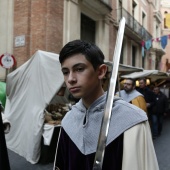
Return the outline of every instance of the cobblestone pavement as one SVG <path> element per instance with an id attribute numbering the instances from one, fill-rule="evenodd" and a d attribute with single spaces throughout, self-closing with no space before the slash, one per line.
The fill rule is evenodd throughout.
<path id="1" fill-rule="evenodd" d="M 164 120 L 164 124 L 163 129 L 161 136 L 155 139 L 154 141 L 154 145 L 157 157 L 160 170 L 170 170 L 170 115 L 168 116 L 166 116 Z"/>

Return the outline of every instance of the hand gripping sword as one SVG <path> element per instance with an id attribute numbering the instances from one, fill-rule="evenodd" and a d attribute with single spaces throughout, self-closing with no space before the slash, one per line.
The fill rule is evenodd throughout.
<path id="1" fill-rule="evenodd" d="M 95 156 L 93 167 L 93 170 L 102 170 L 103 161 L 105 149 L 106 143 L 109 127 L 111 115 L 113 102 L 115 92 L 116 82 L 118 71 L 120 57 L 122 45 L 123 38 L 125 26 L 125 19 L 124 17 L 120 20 L 116 43 L 115 49 L 113 57 L 113 66 L 111 74 L 110 82 L 106 99 L 106 103 L 104 111 L 104 115 L 102 121 L 99 137 L 98 142 L 97 150 Z"/>

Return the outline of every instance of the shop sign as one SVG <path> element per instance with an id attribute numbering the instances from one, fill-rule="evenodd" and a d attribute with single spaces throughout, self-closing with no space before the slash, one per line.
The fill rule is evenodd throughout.
<path id="1" fill-rule="evenodd" d="M 23 35 L 15 37 L 15 47 L 18 47 L 25 46 L 25 35 Z"/>

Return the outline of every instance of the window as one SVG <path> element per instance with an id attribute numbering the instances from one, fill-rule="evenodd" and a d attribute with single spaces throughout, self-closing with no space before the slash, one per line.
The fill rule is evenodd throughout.
<path id="1" fill-rule="evenodd" d="M 120 19 L 122 18 L 122 0 L 119 0 L 118 6 L 119 4 L 118 9 L 119 20 Z"/>
<path id="2" fill-rule="evenodd" d="M 146 67 L 145 66 L 145 54 L 142 58 L 142 68 Z"/>
<path id="3" fill-rule="evenodd" d="M 136 48 L 133 44 L 132 46 L 132 66 L 135 66 L 136 62 Z"/>
<path id="4" fill-rule="evenodd" d="M 136 30 L 136 24 L 135 19 L 136 9 L 137 5 L 135 1 L 132 1 L 132 9 L 133 23 L 133 29 Z"/>
<path id="5" fill-rule="evenodd" d="M 164 13 L 165 18 L 164 16 L 164 28 L 167 29 L 168 28 L 167 24 L 167 20 L 168 12 L 166 10 Z"/>
<path id="6" fill-rule="evenodd" d="M 132 4 L 132 15 L 134 18 L 135 14 L 135 9 L 137 5 L 135 1 L 133 1 Z"/>
<path id="7" fill-rule="evenodd" d="M 124 43 L 123 41 L 121 52 L 120 59 L 119 63 L 120 61 L 120 64 L 123 64 L 124 58 L 123 59 L 124 53 Z"/>
<path id="8" fill-rule="evenodd" d="M 95 43 L 95 36 L 96 22 L 90 18 L 83 14 L 81 14 L 81 39 L 84 40 L 89 41 L 87 42 Z"/>
<path id="9" fill-rule="evenodd" d="M 159 32 L 159 28 L 156 24 L 156 33 L 155 37 L 159 37 L 160 36 Z"/>
<path id="10" fill-rule="evenodd" d="M 146 25 L 146 15 L 143 11 L 142 13 L 142 25 L 145 29 L 146 27 L 145 28 Z"/>

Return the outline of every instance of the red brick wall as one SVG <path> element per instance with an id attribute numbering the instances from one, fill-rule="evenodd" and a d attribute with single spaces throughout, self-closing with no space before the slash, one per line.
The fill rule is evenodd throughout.
<path id="1" fill-rule="evenodd" d="M 47 50 L 52 52 L 59 53 L 63 45 L 63 21 L 64 1 L 62 0 L 48 0 L 47 7 L 48 5 L 47 12 L 47 31 L 46 29 L 47 35 L 47 41 L 46 39 L 47 47 L 46 45 Z"/>
<path id="2" fill-rule="evenodd" d="M 42 50 L 51 52 L 58 53 L 62 47 L 63 43 L 63 6 L 64 1 L 62 0 L 27 0 L 23 1 L 19 0 L 15 0 L 14 7 L 14 38 L 21 35 L 25 35 L 26 41 L 26 42 L 25 46 L 21 47 L 14 47 L 14 56 L 16 57 L 17 63 L 17 67 L 24 63 L 25 62 L 38 50 Z"/>
<path id="3" fill-rule="evenodd" d="M 31 1 L 29 0 L 22 2 L 24 1 L 19 1 L 15 0 L 14 3 L 14 39 L 17 36 L 21 35 L 25 35 L 26 41 L 26 45 L 23 47 L 19 47 L 15 48 L 14 46 L 14 55 L 16 59 L 17 63 L 17 66 L 21 65 L 23 63 L 30 57 L 27 56 L 30 56 L 29 50 L 30 46 L 30 40 L 29 42 L 30 37 L 29 36 L 30 32 L 29 28 L 30 18 Z"/>

